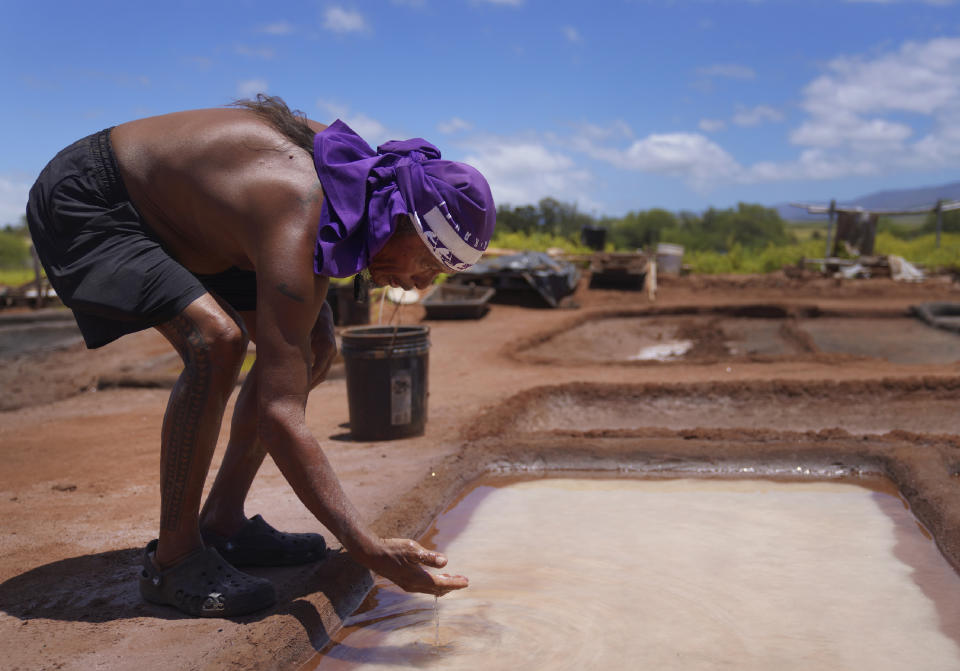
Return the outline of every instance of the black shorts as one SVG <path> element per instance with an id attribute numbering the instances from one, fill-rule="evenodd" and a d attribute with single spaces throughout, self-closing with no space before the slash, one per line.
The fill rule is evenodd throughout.
<path id="1" fill-rule="evenodd" d="M 53 288 L 65 305 L 71 308 L 88 348 L 100 347 L 128 333 L 146 329 L 168 321 L 209 290 L 215 292 L 240 311 L 256 309 L 255 273 L 234 268 L 220 274 L 197 277 L 170 256 L 143 220 L 124 188 L 110 142 L 110 128 L 85 138 L 62 150 L 44 169 L 31 189 L 27 209 L 27 221 L 37 252 Z"/>
<path id="2" fill-rule="evenodd" d="M 195 274 L 210 292 L 218 295 L 238 311 L 251 311 L 256 310 L 256 275 L 254 271 L 246 270 L 234 267 L 217 274 Z"/>

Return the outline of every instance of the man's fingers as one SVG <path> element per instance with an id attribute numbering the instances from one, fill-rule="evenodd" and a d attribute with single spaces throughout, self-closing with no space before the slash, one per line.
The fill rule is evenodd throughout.
<path id="1" fill-rule="evenodd" d="M 442 574 L 438 575 L 433 575 L 434 583 L 437 587 L 442 589 L 444 593 L 450 591 L 465 588 L 469 586 L 469 581 L 465 576 L 459 575 L 452 576 L 447 574 Z"/>
<path id="2" fill-rule="evenodd" d="M 419 546 L 417 553 L 417 561 L 422 564 L 434 568 L 441 568 L 447 565 L 447 560 L 446 556 L 438 552 L 430 551 Z"/>
<path id="3" fill-rule="evenodd" d="M 439 552 L 428 550 L 412 539 L 384 539 L 386 545 L 392 545 L 400 551 L 393 557 L 407 565 L 398 574 L 387 576 L 407 591 L 429 593 L 439 596 L 451 591 L 468 587 L 469 581 L 464 575 L 434 574 L 426 569 L 431 568 L 441 568 L 447 565 L 447 557 Z"/>

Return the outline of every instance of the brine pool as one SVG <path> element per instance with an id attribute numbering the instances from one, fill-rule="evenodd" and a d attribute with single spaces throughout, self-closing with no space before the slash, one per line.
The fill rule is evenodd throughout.
<path id="1" fill-rule="evenodd" d="M 955 670 L 960 667 L 960 579 L 887 481 L 831 481 L 574 479 L 550 478 L 475 486 L 438 519 L 422 541 L 448 554 L 448 572 L 468 575 L 471 587 L 440 598 L 436 612 L 433 596 L 407 594 L 382 580 L 329 646 L 303 669 L 392 669 L 403 667 L 494 671 L 498 669 L 757 669 Z"/>

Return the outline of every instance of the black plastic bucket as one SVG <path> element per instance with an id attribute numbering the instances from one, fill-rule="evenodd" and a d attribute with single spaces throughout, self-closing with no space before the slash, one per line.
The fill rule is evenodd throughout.
<path id="1" fill-rule="evenodd" d="M 605 246 L 606 238 L 606 228 L 585 226 L 581 230 L 581 243 L 585 246 L 596 251 L 603 251 Z"/>
<path id="2" fill-rule="evenodd" d="M 346 329 L 343 333 L 341 348 L 345 364 L 351 434 L 354 439 L 364 441 L 387 440 L 420 435 L 424 433 L 427 414 L 428 378 L 429 326 L 366 326 Z"/>

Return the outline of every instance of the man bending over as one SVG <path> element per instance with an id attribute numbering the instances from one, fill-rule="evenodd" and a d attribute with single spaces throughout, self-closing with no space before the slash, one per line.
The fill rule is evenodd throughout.
<path id="1" fill-rule="evenodd" d="M 139 588 L 145 600 L 174 606 L 192 615 L 235 616 L 267 607 L 277 599 L 271 582 L 240 572 L 233 566 L 307 563 L 322 558 L 327 550 L 320 534 L 284 534 L 244 512 L 244 500 L 267 451 L 300 499 L 358 562 L 409 591 L 439 594 L 468 586 L 466 577 L 430 573 L 425 567 L 444 567 L 447 558 L 408 539 L 382 539 L 371 532 L 345 494 L 319 444 L 306 427 L 304 413 L 309 390 L 322 381 L 336 353 L 331 312 L 325 301 L 330 277 L 347 277 L 367 269 L 376 284 L 423 289 L 441 272 L 461 271 L 477 261 L 492 235 L 496 211 L 486 180 L 470 166 L 440 159 L 439 150 L 422 139 L 386 143 L 375 152 L 340 120 L 327 127 L 290 111 L 281 99 L 264 96 L 226 108 L 186 111 L 129 122 L 84 138 L 59 153 L 46 167 L 31 190 L 27 211 L 29 228 L 51 284 L 75 316 L 88 348 L 100 347 L 125 334 L 153 327 L 167 338 L 183 359 L 184 369 L 169 397 L 161 433 L 160 534 L 145 550 Z M 225 457 L 202 510 L 201 496 L 229 395 L 236 383 L 249 339 L 257 343 L 257 359 L 238 393 Z"/>

